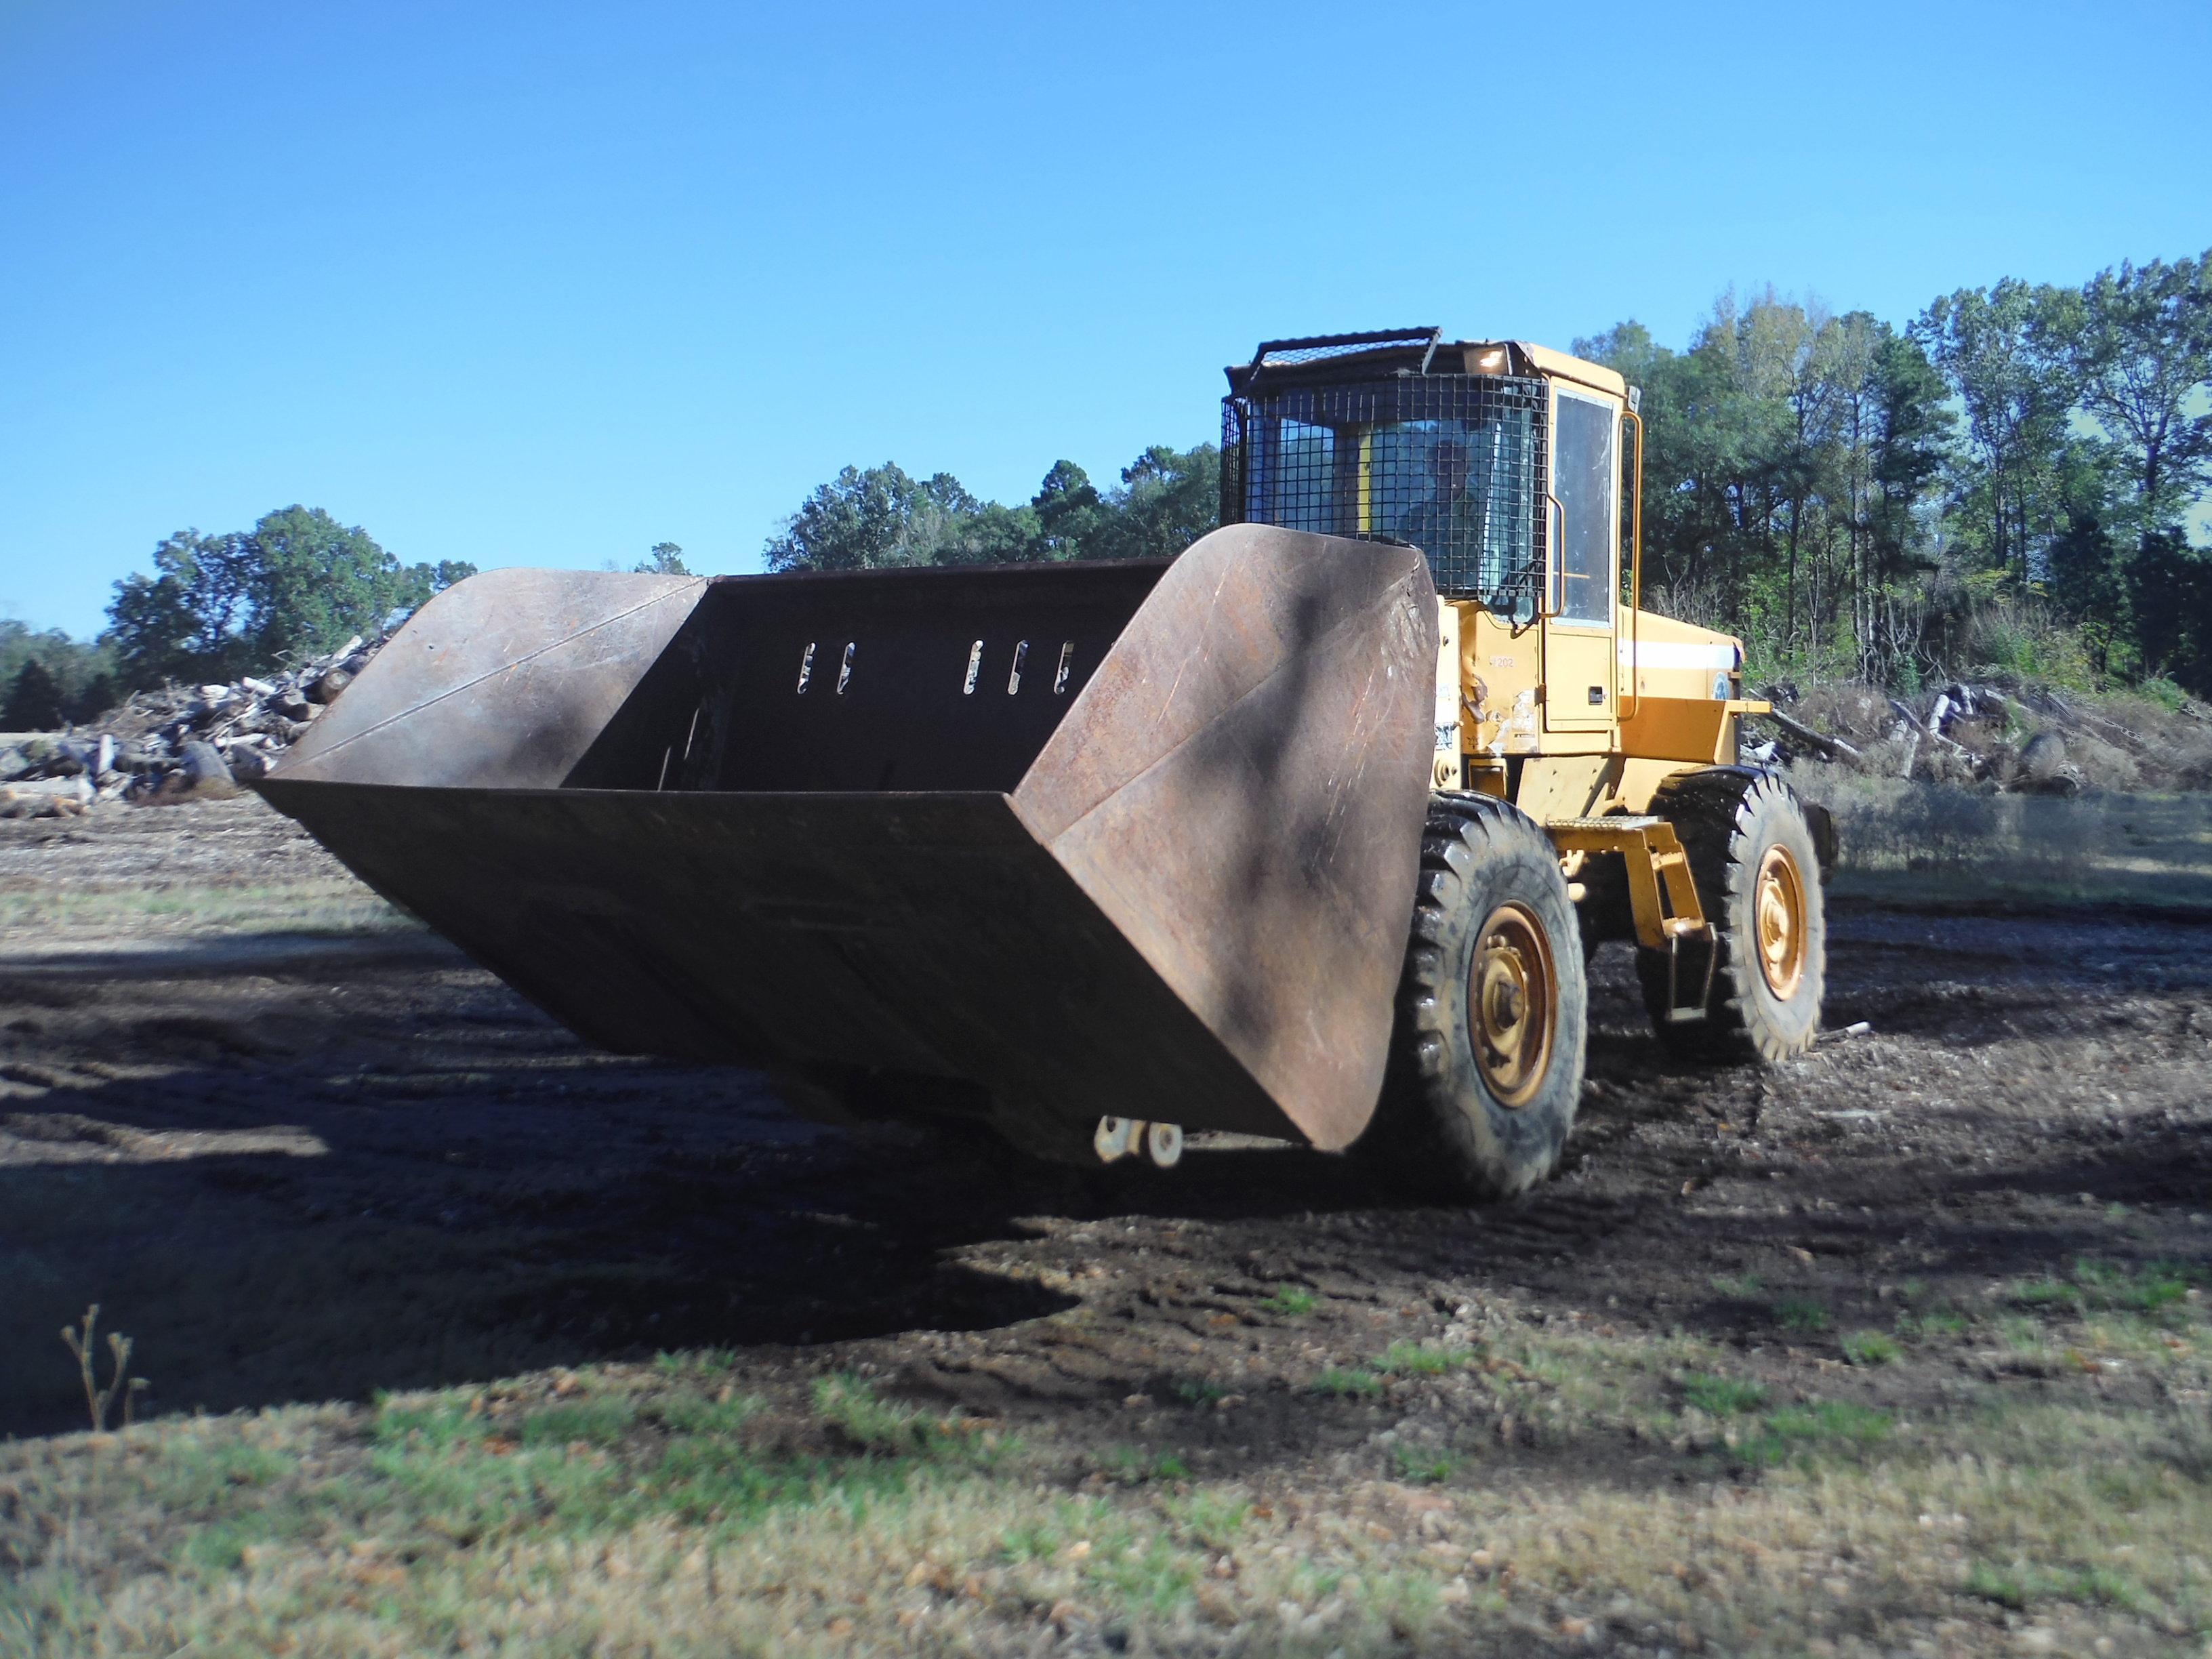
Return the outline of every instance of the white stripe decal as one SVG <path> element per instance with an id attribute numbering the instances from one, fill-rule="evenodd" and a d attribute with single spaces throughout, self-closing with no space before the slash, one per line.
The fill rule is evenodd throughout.
<path id="1" fill-rule="evenodd" d="M 1732 670 L 1736 665 L 1734 645 L 1669 641 L 1632 641 L 1624 639 L 1619 641 L 1618 653 L 1620 664 L 1651 669 L 1707 669 Z"/>

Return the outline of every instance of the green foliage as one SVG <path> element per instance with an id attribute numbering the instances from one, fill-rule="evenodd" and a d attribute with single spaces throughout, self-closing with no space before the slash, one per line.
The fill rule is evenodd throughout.
<path id="1" fill-rule="evenodd" d="M 2190 547 L 2178 532 L 2166 532 L 2145 537 L 2125 572 L 2141 662 L 2189 692 L 2212 697 L 2212 551 Z"/>
<path id="2" fill-rule="evenodd" d="M 1996 592 L 1974 607 L 1964 631 L 1963 665 L 2009 674 L 2028 682 L 2069 690 L 2094 690 L 2096 672 L 2082 632 L 2061 625 L 2036 599 L 2011 592 Z"/>
<path id="3" fill-rule="evenodd" d="M 689 576 L 693 574 L 684 562 L 681 545 L 671 542 L 664 542 L 653 544 L 646 556 L 632 568 L 635 574 L 650 574 Z"/>
<path id="4" fill-rule="evenodd" d="M 976 499 L 949 473 L 918 482 L 892 462 L 864 470 L 849 466 L 813 491 L 766 546 L 770 569 L 842 569 L 1173 556 L 1218 523 L 1218 451 L 1206 444 L 1184 453 L 1155 445 L 1122 471 L 1119 486 L 1102 493 L 1079 465 L 1063 459 L 1050 468 L 1030 501 L 1012 507 Z"/>
<path id="5" fill-rule="evenodd" d="M 1744 636 L 1753 678 L 1846 672 L 1908 690 L 1935 678 L 1984 668 L 2059 686 L 2165 673 L 2183 689 L 2212 695 L 2212 563 L 2184 530 L 2212 489 L 2212 256 L 2108 269 L 2077 289 L 2004 281 L 1938 297 L 1902 332 L 1860 311 L 1834 317 L 1815 301 L 1725 294 L 1680 354 L 1632 321 L 1577 343 L 1577 351 L 1617 368 L 1644 392 L 1645 592 L 1656 608 Z"/>
<path id="6" fill-rule="evenodd" d="M 106 714 L 122 701 L 124 693 L 113 677 L 104 670 L 94 673 L 70 700 L 64 709 L 65 717 L 74 722 L 89 722 Z"/>
<path id="7" fill-rule="evenodd" d="M 112 673 L 112 656 L 105 647 L 76 641 L 60 630 L 35 631 L 17 619 L 0 617 L 0 702 L 14 708 L 15 688 L 28 667 L 36 663 L 41 674 L 33 678 L 22 704 L 11 714 L 0 712 L 0 730 L 52 729 L 59 724 L 90 720 L 120 701 Z M 20 718 L 36 710 L 49 710 L 49 717 L 33 724 Z M 56 702 L 50 706 L 42 682 L 52 687 Z"/>
<path id="8" fill-rule="evenodd" d="M 64 723 L 61 688 L 42 662 L 34 658 L 26 661 L 9 684 L 3 704 L 0 704 L 0 730 L 16 732 L 52 730 Z"/>
<path id="9" fill-rule="evenodd" d="M 352 635 L 370 635 L 476 568 L 460 562 L 404 566 L 360 528 L 342 526 L 325 511 L 295 505 L 264 515 L 251 532 L 211 536 L 185 530 L 164 540 L 154 550 L 154 574 L 136 574 L 116 585 L 107 635 L 124 682 L 136 688 L 172 679 L 228 678 L 252 669 L 337 647 Z"/>

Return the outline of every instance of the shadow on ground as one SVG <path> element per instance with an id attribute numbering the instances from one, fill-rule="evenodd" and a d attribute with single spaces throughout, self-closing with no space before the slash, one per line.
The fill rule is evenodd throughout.
<path id="1" fill-rule="evenodd" d="M 593 1054 L 475 968 L 434 943 L 161 957 L 0 975 L 0 1431 L 35 1435 L 82 1425 L 83 1404 L 58 1328 L 97 1300 L 106 1328 L 128 1331 L 161 1413 L 345 1398 L 680 1350 L 736 1349 L 745 1365 L 823 1369 L 866 1355 L 913 1389 L 1000 1413 L 1119 1408 L 1126 1397 L 1266 1398 L 1275 1423 L 1194 1416 L 1180 1431 L 1264 1456 L 1312 1442 L 1315 1371 L 1434 1331 L 1468 1297 L 1498 1297 L 1538 1317 L 1831 1354 L 1838 1333 L 1891 1318 L 1895 1284 L 1980 1285 L 2089 1255 L 2204 1261 L 2212 1237 L 2179 1210 L 2208 1190 L 2201 1079 L 2212 1012 L 2199 928 L 2154 917 L 1943 918 L 1867 909 L 1839 915 L 1831 956 L 1836 1006 L 1877 1025 L 1779 1073 L 1668 1064 L 1648 1036 L 1625 957 L 1599 957 L 1583 1113 L 1562 1177 L 1523 1201 L 1478 1212 L 1424 1206 L 1352 1160 L 1276 1148 L 1195 1146 L 1179 1171 L 1063 1172 L 1024 1164 L 971 1135 L 839 1137 L 791 1118 L 757 1077 Z M 1269 1310 L 1283 1285 L 1309 1287 L 1325 1310 L 1305 1322 Z M 1775 1302 L 1819 1302 L 1820 1329 L 1778 1334 Z"/>

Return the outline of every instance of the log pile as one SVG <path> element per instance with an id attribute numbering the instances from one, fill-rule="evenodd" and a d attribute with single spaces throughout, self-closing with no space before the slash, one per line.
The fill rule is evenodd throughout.
<path id="1" fill-rule="evenodd" d="M 1744 754 L 1756 763 L 1784 763 L 1802 757 L 1841 764 L 1862 772 L 2013 793 L 2074 795 L 2092 783 L 2091 771 L 2110 771 L 2113 763 L 2154 776 L 2172 761 L 2170 746 L 2060 692 L 2039 687 L 1953 683 L 1907 700 L 1863 686 L 1823 687 L 1802 696 L 1792 684 L 1771 685 L 1759 694 L 1776 705 L 1771 714 L 1749 717 Z M 2202 732 L 2212 725 L 2212 711 L 2189 702 L 2175 718 Z"/>
<path id="2" fill-rule="evenodd" d="M 337 649 L 266 678 L 246 676 L 224 684 L 171 685 L 136 694 L 97 721 L 61 732 L 0 733 L 0 818 L 74 816 L 104 800 L 149 805 L 227 796 L 262 775 L 278 756 L 300 738 L 385 642 L 355 637 Z"/>

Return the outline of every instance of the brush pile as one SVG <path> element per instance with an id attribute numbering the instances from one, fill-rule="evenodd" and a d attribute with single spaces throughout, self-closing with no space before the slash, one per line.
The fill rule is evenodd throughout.
<path id="1" fill-rule="evenodd" d="M 314 657 L 268 678 L 246 676 L 228 684 L 171 686 L 137 693 L 96 721 L 60 732 L 0 733 L 0 818 L 73 816 L 103 800 L 149 805 L 228 795 L 262 775 L 360 672 L 384 642 L 354 637 L 336 651 Z"/>
<path id="2" fill-rule="evenodd" d="M 1839 764 L 1869 775 L 1902 777 L 1993 792 L 2075 795 L 2086 790 L 2194 790 L 2212 787 L 2212 708 L 2187 698 L 2173 708 L 2144 696 L 2120 693 L 2095 697 L 2024 684 L 1953 683 L 1905 698 L 1859 683 L 1817 686 L 1772 685 L 1758 693 L 1775 704 L 1770 715 L 1752 717 L 1746 727 L 1745 758 L 1774 764 L 1804 758 Z"/>

